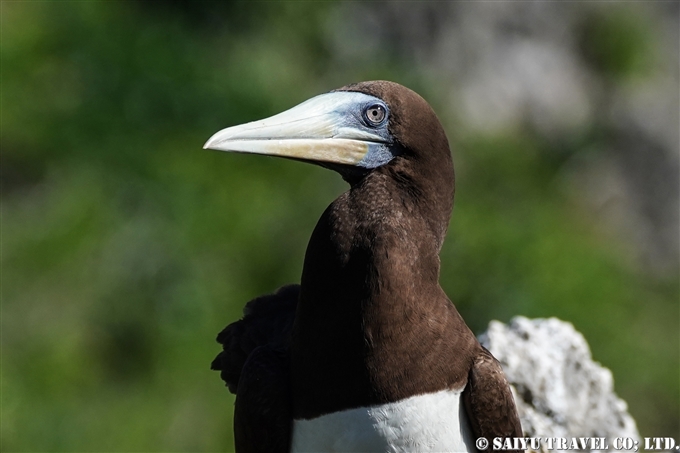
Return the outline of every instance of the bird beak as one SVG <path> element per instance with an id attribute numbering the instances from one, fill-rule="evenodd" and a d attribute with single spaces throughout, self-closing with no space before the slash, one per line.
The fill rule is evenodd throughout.
<path id="1" fill-rule="evenodd" d="M 271 155 L 311 161 L 363 166 L 362 162 L 372 148 L 385 146 L 386 139 L 361 124 L 361 108 L 373 98 L 361 93 L 349 92 L 333 92 L 314 97 L 286 111 L 265 119 L 223 129 L 213 135 L 204 145 L 204 149 Z"/>

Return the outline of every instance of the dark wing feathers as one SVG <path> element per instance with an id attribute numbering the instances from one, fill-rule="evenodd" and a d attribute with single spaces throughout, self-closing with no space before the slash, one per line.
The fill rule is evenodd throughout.
<path id="1" fill-rule="evenodd" d="M 291 440 L 292 424 L 289 377 L 289 351 L 268 346 L 260 346 L 251 353 L 246 362 L 241 375 L 241 382 L 238 387 L 234 415 L 234 428 L 235 448 L 236 452 L 259 453 L 289 453 Z"/>
<path id="2" fill-rule="evenodd" d="M 496 437 L 522 437 L 522 431 L 513 396 L 506 378 L 499 363 L 488 350 L 482 347 L 482 352 L 476 357 L 468 375 L 468 382 L 463 394 L 464 404 L 472 430 L 475 438 L 484 437 L 489 441 L 489 449 L 481 451 L 491 451 L 492 440 Z"/>
<path id="3" fill-rule="evenodd" d="M 231 392 L 236 395 L 243 367 L 250 354 L 258 347 L 268 345 L 273 347 L 286 349 L 290 347 L 290 337 L 300 290 L 300 285 L 288 285 L 279 289 L 276 293 L 257 297 L 246 304 L 243 319 L 230 324 L 217 335 L 217 342 L 223 345 L 223 350 L 212 362 L 211 369 L 220 371 L 223 379 Z"/>
<path id="4" fill-rule="evenodd" d="M 223 351 L 213 360 L 211 368 L 220 372 L 230 391 L 236 394 L 234 417 L 234 429 L 236 452 L 287 453 L 290 447 L 292 420 L 290 394 L 290 338 L 300 289 L 299 285 L 290 285 L 281 288 L 274 294 L 259 297 L 249 302 L 244 309 L 244 318 L 229 325 L 217 336 L 217 341 L 223 345 Z"/>

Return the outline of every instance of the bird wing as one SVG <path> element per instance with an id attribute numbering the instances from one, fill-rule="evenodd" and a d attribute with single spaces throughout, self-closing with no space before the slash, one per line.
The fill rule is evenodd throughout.
<path id="1" fill-rule="evenodd" d="M 235 402 L 234 419 L 235 452 L 260 453 L 288 453 L 290 449 L 292 426 L 289 375 L 289 352 L 266 346 L 260 346 L 252 352 L 243 368 Z"/>
<path id="2" fill-rule="evenodd" d="M 234 418 L 235 443 L 237 452 L 265 452 L 272 453 L 289 451 L 292 425 L 290 393 L 290 338 L 300 289 L 299 285 L 290 285 L 279 289 L 276 293 L 256 298 L 245 305 L 243 318 L 229 325 L 218 335 L 217 340 L 223 347 L 223 351 L 213 360 L 211 368 L 219 371 L 229 390 L 236 395 Z"/>
<path id="3" fill-rule="evenodd" d="M 469 372 L 467 385 L 463 393 L 463 398 L 466 412 L 475 438 L 485 437 L 489 443 L 489 447 L 483 451 L 492 451 L 492 440 L 497 437 L 506 438 L 519 437 L 523 435 L 519 418 L 509 384 L 498 361 L 491 354 L 487 349 L 483 348 L 481 352 L 475 357 L 473 365 Z"/>

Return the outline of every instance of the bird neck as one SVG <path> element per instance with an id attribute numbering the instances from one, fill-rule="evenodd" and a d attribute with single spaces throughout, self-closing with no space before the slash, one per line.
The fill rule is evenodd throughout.
<path id="1" fill-rule="evenodd" d="M 404 365 L 392 362 L 399 357 L 423 358 L 434 351 L 425 350 L 452 331 L 468 329 L 439 286 L 439 248 L 447 225 L 432 224 L 432 218 L 422 213 L 423 194 L 403 191 L 395 177 L 382 172 L 373 172 L 331 204 L 320 219 L 310 240 L 305 259 L 300 296 L 293 333 L 291 373 L 296 417 L 309 418 L 333 411 L 397 400 L 418 393 L 425 384 L 435 391 L 450 383 L 417 377 L 418 372 L 428 373 L 414 364 L 414 376 L 402 375 L 402 379 L 395 379 L 390 370 Z M 451 326 L 462 322 L 462 327 Z"/>
<path id="2" fill-rule="evenodd" d="M 310 300 L 319 301 L 328 297 L 330 288 L 343 295 L 346 301 L 340 309 L 346 311 L 351 309 L 346 305 L 353 301 L 364 301 L 366 305 L 379 300 L 388 292 L 398 300 L 404 295 L 403 290 L 413 286 L 438 288 L 440 263 L 438 256 L 448 224 L 450 204 L 437 210 L 433 202 L 424 196 L 425 189 L 416 186 L 407 178 L 385 171 L 377 171 L 370 174 L 333 202 L 322 215 L 311 237 L 306 254 L 302 278 L 303 297 Z"/>

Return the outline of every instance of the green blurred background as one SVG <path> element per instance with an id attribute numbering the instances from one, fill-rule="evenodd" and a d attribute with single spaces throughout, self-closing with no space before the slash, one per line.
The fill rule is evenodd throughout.
<path id="1" fill-rule="evenodd" d="M 442 284 L 474 331 L 481 333 L 492 318 L 507 322 L 514 316 L 557 317 L 572 322 L 590 343 L 594 359 L 613 370 L 616 392 L 626 400 L 643 436 L 680 436 L 680 323 L 678 281 L 678 3 L 544 2 L 473 3 L 207 2 L 1 2 L 2 124 L 2 350 L 1 451 L 230 451 L 233 398 L 208 365 L 219 349 L 213 338 L 224 325 L 238 318 L 247 299 L 299 280 L 306 242 L 323 209 L 346 188 L 340 177 L 326 170 L 285 160 L 202 151 L 203 142 L 220 128 L 277 113 L 317 94 L 357 80 L 390 79 L 409 86 L 428 99 L 442 119 L 453 146 L 457 173 L 456 207 L 442 256 Z"/>

